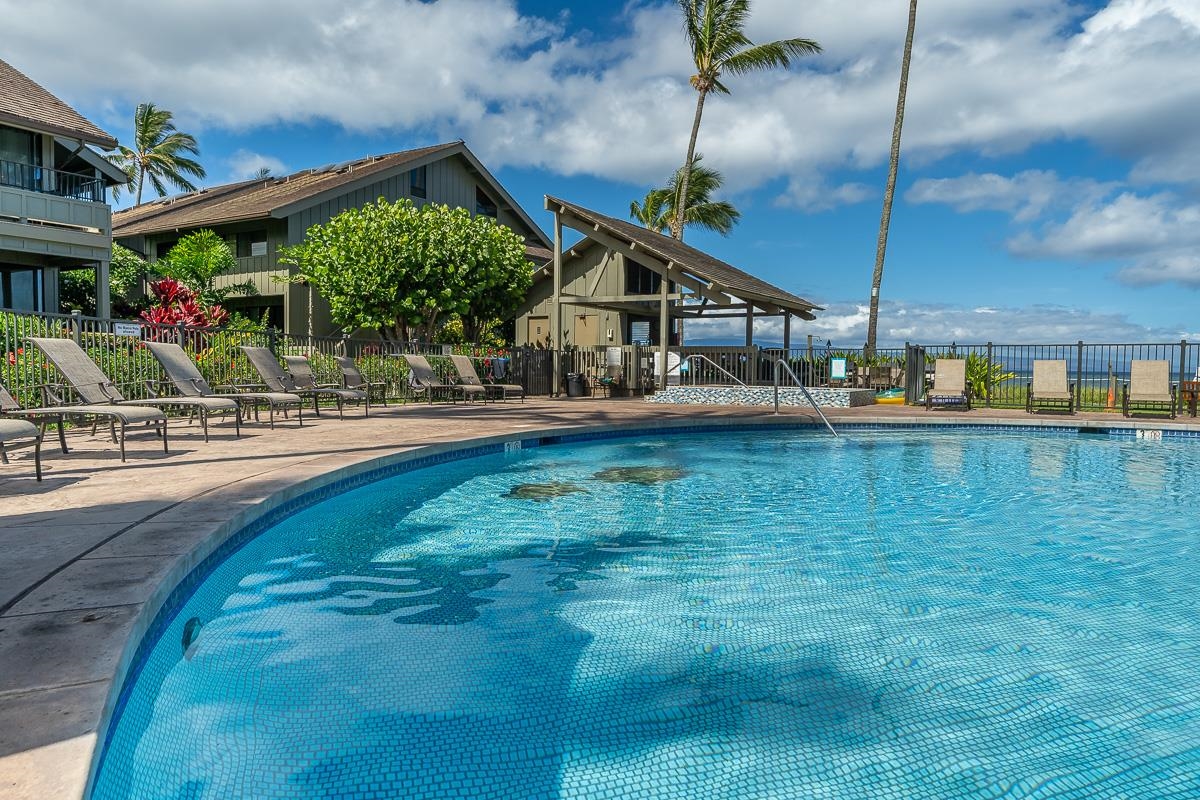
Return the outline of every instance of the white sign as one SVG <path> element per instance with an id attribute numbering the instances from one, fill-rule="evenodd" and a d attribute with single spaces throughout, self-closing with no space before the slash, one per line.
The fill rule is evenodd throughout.
<path id="1" fill-rule="evenodd" d="M 141 337 L 142 327 L 140 323 L 116 322 L 112 326 L 112 334 L 119 336 Z"/>

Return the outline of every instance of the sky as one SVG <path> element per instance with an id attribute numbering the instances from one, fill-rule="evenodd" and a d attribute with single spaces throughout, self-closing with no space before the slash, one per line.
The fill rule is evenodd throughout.
<path id="1" fill-rule="evenodd" d="M 696 96 L 686 80 L 693 71 L 676 3 L 521 0 L 168 0 L 142 1 L 0 0 L 6 30 L 0 55 L 123 141 L 130 140 L 134 106 L 148 100 L 174 112 L 180 128 L 197 136 L 210 185 L 241 179 L 268 165 L 274 174 L 462 138 L 543 228 L 551 226 L 541 198 L 550 193 L 617 217 L 684 161 Z M 881 298 L 880 344 L 970 342 L 1169 341 L 1200 338 L 1200 0 L 1005 0 L 920 0 L 898 181 Z M 730 237 L 689 230 L 687 242 L 827 308 L 815 322 L 794 326 L 795 335 L 861 346 L 890 145 L 908 5 L 902 0 L 754 0 L 747 34 L 756 42 L 798 35 L 819 41 L 824 51 L 783 71 L 727 78 L 732 94 L 707 101 L 698 150 L 726 177 L 724 194 L 745 216 Z M 742 322 L 688 324 L 688 339 L 741 336 Z M 70 18 L 72 29 L 105 46 L 64 50 L 61 20 Z M 763 321 L 755 331 L 762 341 L 779 339 L 778 323 Z"/>

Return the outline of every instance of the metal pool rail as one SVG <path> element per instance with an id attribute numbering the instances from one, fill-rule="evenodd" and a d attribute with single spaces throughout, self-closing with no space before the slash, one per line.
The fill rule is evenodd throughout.
<path id="1" fill-rule="evenodd" d="M 773 376 L 775 415 L 779 415 L 779 381 L 781 368 L 789 374 L 803 393 L 826 427 L 835 438 L 840 437 L 808 390 L 791 369 L 784 359 L 776 359 L 773 371 Z"/>

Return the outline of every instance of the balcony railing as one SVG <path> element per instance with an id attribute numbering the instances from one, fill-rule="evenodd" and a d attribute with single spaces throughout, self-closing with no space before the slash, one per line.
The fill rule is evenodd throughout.
<path id="1" fill-rule="evenodd" d="M 0 160 L 0 185 L 8 186 L 45 194 L 91 202 L 105 202 L 104 184 L 101 180 L 91 176 L 57 170 L 40 166 L 8 161 Z"/>

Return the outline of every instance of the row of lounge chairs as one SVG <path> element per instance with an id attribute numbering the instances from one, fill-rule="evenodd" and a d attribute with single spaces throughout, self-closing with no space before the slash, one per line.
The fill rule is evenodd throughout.
<path id="1" fill-rule="evenodd" d="M 1122 412 L 1127 418 L 1136 410 L 1166 410 L 1174 420 L 1176 412 L 1176 388 L 1171 382 L 1171 364 L 1164 360 L 1135 360 L 1131 364 L 1129 381 L 1125 384 L 1122 399 Z M 1040 410 L 1057 410 L 1072 414 L 1076 412 L 1075 385 L 1069 383 L 1066 360 L 1034 360 L 1032 378 L 1027 385 L 1026 410 L 1030 414 Z M 964 359 L 940 358 L 936 360 L 933 384 L 926 389 L 925 404 L 927 410 L 937 407 L 964 407 L 970 411 L 973 398 L 966 377 L 966 363 Z"/>
<path id="2" fill-rule="evenodd" d="M 360 405 L 368 417 L 373 396 L 386 407 L 386 386 L 365 380 L 351 357 L 335 356 L 344 381 L 342 385 L 318 383 L 306 356 L 284 356 L 286 371 L 269 348 L 249 346 L 240 347 L 262 382 L 256 387 L 231 386 L 228 392 L 217 391 L 208 382 L 181 346 L 167 342 L 144 342 L 177 393 L 163 396 L 158 385 L 148 383 L 149 399 L 128 399 L 77 343 L 70 339 L 33 337 L 28 341 L 39 349 L 82 403 L 67 403 L 64 392 L 43 386 L 44 404 L 36 408 L 22 408 L 4 386 L 0 385 L 0 460 L 7 464 L 9 451 L 20 447 L 33 446 L 36 478 L 42 480 L 41 447 L 46 427 L 56 424 L 61 452 L 68 453 L 64 428 L 65 419 L 92 421 L 94 431 L 100 420 L 108 423 L 113 442 L 119 446 L 122 463 L 126 460 L 125 438 L 131 426 L 146 425 L 161 439 L 164 452 L 168 452 L 166 411 L 186 411 L 190 419 L 199 418 L 205 442 L 209 441 L 208 417 L 232 415 L 236 436 L 240 436 L 242 419 L 251 412 L 258 421 L 260 409 L 269 411 L 269 426 L 274 429 L 276 411 L 287 415 L 294 409 L 298 425 L 303 426 L 303 408 L 309 401 L 319 417 L 321 400 L 333 400 L 342 419 L 346 403 Z M 407 355 L 412 392 L 432 402 L 436 395 L 456 399 L 505 399 L 516 396 L 524 400 L 524 388 L 513 384 L 484 384 L 468 356 L 451 357 L 461 383 L 443 381 L 423 356 Z"/>

